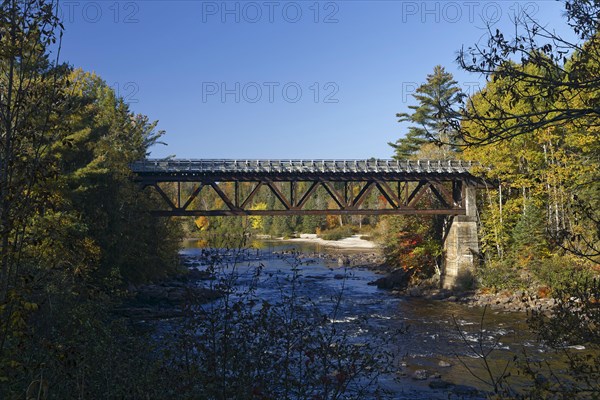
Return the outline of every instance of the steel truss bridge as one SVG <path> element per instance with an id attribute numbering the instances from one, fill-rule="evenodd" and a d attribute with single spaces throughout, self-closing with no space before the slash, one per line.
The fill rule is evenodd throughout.
<path id="1" fill-rule="evenodd" d="M 148 159 L 132 163 L 131 168 L 137 181 L 145 188 L 153 188 L 164 201 L 164 208 L 153 212 L 157 215 L 168 216 L 236 216 L 285 215 L 364 215 L 397 214 L 466 215 L 466 189 L 476 184 L 476 179 L 469 173 L 476 164 L 462 161 L 447 161 L 345 160 L 218 160 Z M 201 209 L 192 206 L 203 190 L 213 190 L 225 206 L 218 209 Z M 253 200 L 261 188 L 266 188 L 276 197 L 278 204 L 272 209 L 253 209 Z M 330 198 L 329 206 L 323 209 L 310 209 L 309 200 L 319 188 L 323 188 Z M 374 191 L 378 192 L 378 207 L 366 206 L 368 197 Z"/>

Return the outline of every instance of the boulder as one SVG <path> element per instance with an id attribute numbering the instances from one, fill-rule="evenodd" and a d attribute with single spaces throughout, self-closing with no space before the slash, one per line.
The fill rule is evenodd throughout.
<path id="1" fill-rule="evenodd" d="M 415 370 L 412 375 L 412 379 L 415 380 L 424 380 L 428 379 L 429 375 L 428 371 L 426 370 L 420 369 L 422 370 Z"/>
<path id="2" fill-rule="evenodd" d="M 387 275 L 374 281 L 369 283 L 371 285 L 376 285 L 378 288 L 390 290 L 395 289 L 406 289 L 408 286 L 411 277 L 411 273 L 404 270 L 400 268 L 393 271 Z"/>

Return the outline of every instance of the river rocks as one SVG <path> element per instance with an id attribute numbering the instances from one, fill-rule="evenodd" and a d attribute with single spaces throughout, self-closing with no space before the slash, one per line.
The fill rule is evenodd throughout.
<path id="1" fill-rule="evenodd" d="M 413 380 L 427 380 L 429 377 L 429 373 L 427 370 L 421 369 L 413 372 L 412 377 Z"/>
<path id="2" fill-rule="evenodd" d="M 185 276 L 186 280 L 191 281 L 207 280 L 211 280 L 214 279 L 214 275 L 207 271 L 203 271 L 196 268 L 190 268 L 188 273 Z"/>
<path id="3" fill-rule="evenodd" d="M 131 318 L 138 320 L 146 320 L 163 319 L 178 318 L 183 316 L 184 314 L 182 309 L 171 307 L 156 307 L 158 306 L 150 307 L 133 307 L 124 307 L 117 310 L 117 313 L 121 315 L 126 317 Z"/>
<path id="4" fill-rule="evenodd" d="M 311 252 L 313 253 L 285 250 L 273 252 L 273 254 L 277 256 L 284 256 L 293 257 L 303 262 L 313 262 L 317 259 L 323 260 L 327 262 L 331 262 L 339 267 L 350 267 L 359 266 L 368 267 L 377 270 L 381 270 L 384 261 L 382 255 L 378 252 L 369 252 L 343 253 L 333 251 L 331 252 Z"/>
<path id="5" fill-rule="evenodd" d="M 140 301 L 154 304 L 167 303 L 173 305 L 180 305 L 184 304 L 188 301 L 193 301 L 197 303 L 203 303 L 214 300 L 220 297 L 220 293 L 212 289 L 185 285 L 180 282 L 170 282 L 157 285 L 146 285 L 138 288 L 136 297 Z"/>
<path id="6" fill-rule="evenodd" d="M 182 305 L 189 304 L 200 304 L 215 300 L 222 296 L 221 292 L 205 287 L 197 287 L 192 284 L 175 281 L 171 281 L 158 284 L 143 285 L 135 289 L 135 297 L 116 312 L 127 317 L 138 320 L 165 319 L 182 317 L 184 313 Z"/>
<path id="7" fill-rule="evenodd" d="M 440 379 L 436 379 L 429 382 L 428 386 L 432 389 L 447 389 L 450 387 L 454 386 L 454 384 Z"/>
<path id="8" fill-rule="evenodd" d="M 447 368 L 452 366 L 452 364 L 444 360 L 440 360 L 438 363 L 438 366 L 443 368 Z"/>
<path id="9" fill-rule="evenodd" d="M 320 280 L 324 280 L 328 279 L 328 277 L 324 275 L 309 275 L 305 276 L 305 279 Z"/>
<path id="10" fill-rule="evenodd" d="M 386 289 L 390 290 L 395 289 L 406 289 L 408 286 L 411 277 L 411 273 L 400 268 L 393 271 L 387 275 L 374 281 L 369 283 L 369 285 L 375 285 L 381 289 Z"/>
<path id="11" fill-rule="evenodd" d="M 453 292 L 449 290 L 445 289 L 424 289 L 420 287 L 421 288 L 422 296 L 423 297 L 429 300 L 443 300 L 454 301 L 450 299 L 453 295 Z M 453 299 L 456 299 L 455 295 Z"/>
<path id="12" fill-rule="evenodd" d="M 470 306 L 482 307 L 487 306 L 493 309 L 502 310 L 510 312 L 526 312 L 532 310 L 544 312 L 550 312 L 557 302 L 552 298 L 541 297 L 536 293 L 530 293 L 526 291 L 515 291 L 517 292 L 504 291 L 493 293 L 482 291 L 478 291 L 462 297 L 460 301 Z"/>

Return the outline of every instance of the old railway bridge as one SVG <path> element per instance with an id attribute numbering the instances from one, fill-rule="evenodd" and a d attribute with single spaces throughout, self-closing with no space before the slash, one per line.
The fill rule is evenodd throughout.
<path id="1" fill-rule="evenodd" d="M 476 217 L 476 189 L 481 182 L 471 174 L 474 163 L 459 161 L 338 160 L 216 160 L 148 159 L 133 163 L 131 167 L 139 183 L 145 188 L 155 191 L 163 199 L 164 207 L 153 212 L 161 216 L 249 216 L 272 215 L 392 215 L 405 214 L 446 215 L 448 222 L 444 241 L 445 259 L 442 281 L 445 287 L 456 287 L 473 273 L 475 255 L 479 252 Z M 253 200 L 260 190 L 269 190 L 278 201 L 272 209 L 253 209 Z M 203 190 L 212 191 L 222 200 L 223 207 L 211 210 L 205 203 L 202 207 L 194 206 Z M 317 190 L 325 191 L 331 199 L 328 207 L 315 209 L 309 201 Z M 374 191 L 378 200 L 375 208 L 367 199 Z"/>

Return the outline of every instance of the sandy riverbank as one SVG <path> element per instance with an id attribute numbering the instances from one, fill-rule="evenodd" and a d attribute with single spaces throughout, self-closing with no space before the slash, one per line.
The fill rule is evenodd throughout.
<path id="1" fill-rule="evenodd" d="M 294 242 L 309 242 L 319 244 L 325 246 L 333 247 L 343 249 L 377 249 L 379 246 L 374 242 L 362 239 L 359 235 L 354 235 L 350 237 L 339 240 L 326 240 L 318 238 L 316 234 L 301 234 L 299 238 L 288 239 L 285 241 Z"/>

